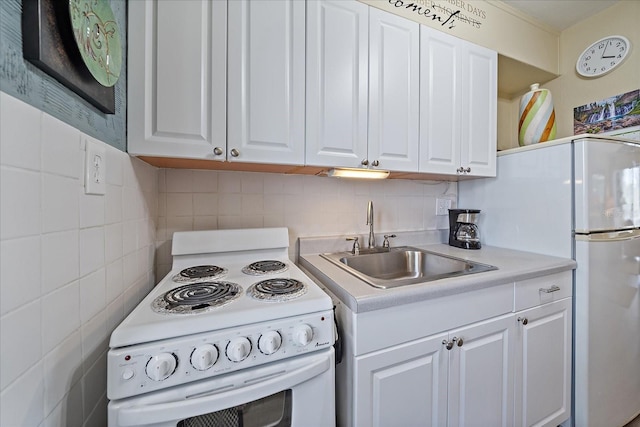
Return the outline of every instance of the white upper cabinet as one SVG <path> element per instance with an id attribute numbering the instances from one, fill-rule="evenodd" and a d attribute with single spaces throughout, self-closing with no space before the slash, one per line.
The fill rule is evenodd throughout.
<path id="1" fill-rule="evenodd" d="M 307 136 L 306 163 L 310 165 L 355 167 L 366 166 L 403 171 L 417 171 L 418 150 L 419 78 L 419 24 L 355 1 L 336 1 L 325 0 L 308 2 L 307 25 L 308 33 L 307 60 Z"/>
<path id="2" fill-rule="evenodd" d="M 226 25 L 227 3 L 218 1 L 212 2 L 200 0 L 181 1 L 129 1 L 128 62 L 128 153 L 152 156 L 214 159 L 213 148 L 226 145 Z M 189 23 L 180 26 L 175 23 Z"/>
<path id="3" fill-rule="evenodd" d="M 425 26 L 421 26 L 420 57 L 420 155 L 419 171 L 425 173 L 454 174 L 476 176 L 496 176 L 497 78 L 497 53 Z"/>
<path id="4" fill-rule="evenodd" d="M 369 41 L 369 114 L 368 157 L 370 162 L 378 162 L 381 168 L 399 171 L 418 171 L 419 121 L 419 28 L 419 24 L 375 8 L 370 8 Z"/>
<path id="5" fill-rule="evenodd" d="M 369 6 L 356 1 L 331 0 L 312 0 L 307 2 L 307 55 L 306 132 L 306 164 L 324 166 L 341 166 L 358 167 L 367 156 L 367 106 L 368 76 L 368 18 Z"/>
<path id="6" fill-rule="evenodd" d="M 227 159 L 231 161 L 294 164 L 304 165 L 305 91 L 305 2 L 296 0 L 278 1 L 261 1 L 235 0 L 229 2 L 228 39 L 228 150 Z"/>

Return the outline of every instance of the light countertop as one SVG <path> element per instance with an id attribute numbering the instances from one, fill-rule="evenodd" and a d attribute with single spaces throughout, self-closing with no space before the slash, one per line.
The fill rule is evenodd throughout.
<path id="1" fill-rule="evenodd" d="M 388 307 L 463 293 L 575 269 L 577 265 L 574 260 L 494 247 L 483 247 L 478 250 L 468 250 L 457 248 L 444 244 L 410 245 L 415 247 L 446 255 L 495 266 L 496 270 L 388 289 L 381 289 L 371 286 L 315 253 L 304 253 L 305 244 L 301 242 L 301 251 L 298 261 L 299 265 L 318 280 L 332 293 L 354 312 L 358 313 L 382 309 Z"/>

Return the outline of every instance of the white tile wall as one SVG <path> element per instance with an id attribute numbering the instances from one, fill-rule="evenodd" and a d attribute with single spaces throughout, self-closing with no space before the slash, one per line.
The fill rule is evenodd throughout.
<path id="1" fill-rule="evenodd" d="M 91 138 L 72 127 L 0 91 L 0 345 L 0 425 L 4 427 L 106 426 L 106 354 L 110 332 L 155 284 L 153 265 L 158 193 L 158 170 L 111 147 L 98 141 L 107 150 L 106 196 L 85 195 L 83 186 L 84 148 Z"/>
<path id="2" fill-rule="evenodd" d="M 436 197 L 442 197 L 457 201 L 457 183 L 424 181 L 390 180 L 374 182 L 332 179 L 324 177 L 241 172 L 165 169 L 158 172 L 158 227 L 156 233 L 156 275 L 161 278 L 170 270 L 171 258 L 170 253 L 171 237 L 175 231 L 280 226 L 288 226 L 290 235 L 290 257 L 295 258 L 297 237 L 312 236 L 367 234 L 366 210 L 369 199 L 374 201 L 375 231 L 381 236 L 383 232 L 399 231 L 448 229 L 448 218 L 435 216 Z"/>

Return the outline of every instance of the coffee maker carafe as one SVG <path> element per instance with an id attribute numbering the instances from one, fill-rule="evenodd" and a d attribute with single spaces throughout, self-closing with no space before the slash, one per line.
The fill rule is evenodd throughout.
<path id="1" fill-rule="evenodd" d="M 479 228 L 477 224 L 480 210 L 472 209 L 449 209 L 449 245 L 456 247 L 467 249 L 481 249 Z"/>

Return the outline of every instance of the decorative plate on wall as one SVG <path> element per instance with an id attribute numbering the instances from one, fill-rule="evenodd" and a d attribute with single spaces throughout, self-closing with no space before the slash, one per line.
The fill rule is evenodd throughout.
<path id="1" fill-rule="evenodd" d="M 122 63 L 122 50 L 119 31 L 109 0 L 69 0 L 69 9 L 73 34 L 83 60 L 93 77 L 103 86 L 108 87 L 114 86 L 119 77 Z"/>

